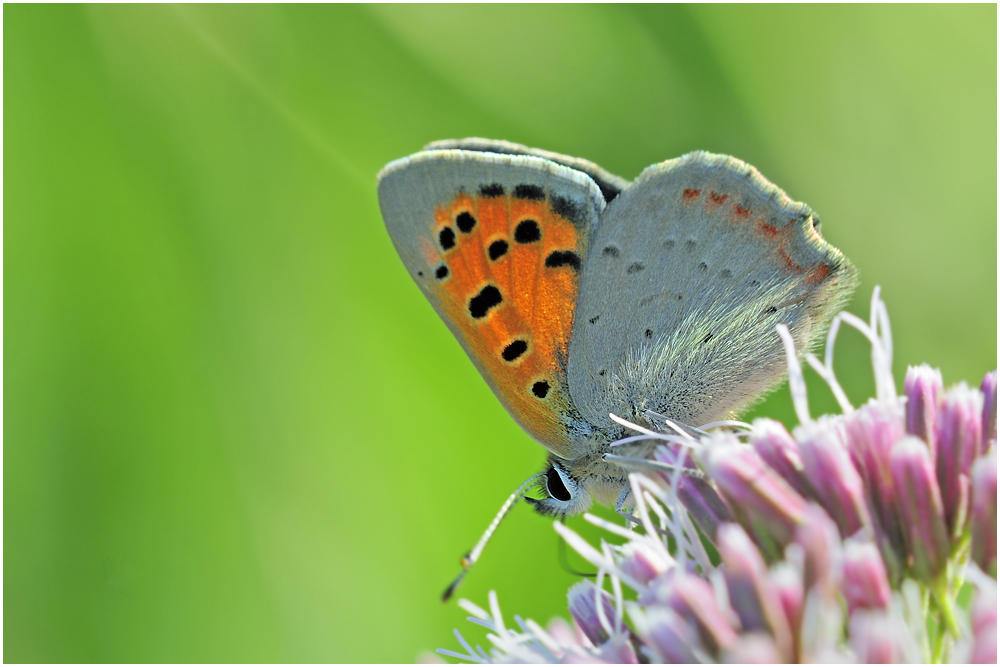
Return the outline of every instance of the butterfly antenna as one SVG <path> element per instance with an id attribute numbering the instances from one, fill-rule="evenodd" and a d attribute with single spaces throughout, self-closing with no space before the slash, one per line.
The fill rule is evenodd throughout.
<path id="1" fill-rule="evenodd" d="M 442 595 L 442 602 L 447 602 L 452 596 L 473 565 L 477 562 L 486 545 L 492 537 L 503 519 L 507 516 L 516 503 L 523 498 L 525 492 L 537 479 L 545 475 L 545 473 L 538 473 L 527 480 L 510 496 L 502 506 L 493 520 L 475 546 L 461 559 L 462 570 L 452 583 L 448 586 Z"/>

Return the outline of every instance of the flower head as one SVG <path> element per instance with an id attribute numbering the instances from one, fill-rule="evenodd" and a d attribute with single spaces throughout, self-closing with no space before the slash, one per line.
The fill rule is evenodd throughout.
<path id="1" fill-rule="evenodd" d="M 559 522 L 555 530 L 598 570 L 597 581 L 579 583 L 570 590 L 569 607 L 576 626 L 550 625 L 549 630 L 515 616 L 520 632 L 505 628 L 492 593 L 489 613 L 463 601 L 478 623 L 490 629 L 491 653 L 472 648 L 456 633 L 467 654 L 441 651 L 470 661 L 541 662 L 865 662 L 996 661 L 996 477 L 996 372 L 987 375 L 979 391 L 962 384 L 944 392 L 940 372 L 925 366 L 908 369 L 902 397 L 895 395 L 886 310 L 875 292 L 870 323 L 843 312 L 834 319 L 825 363 L 808 359 L 830 385 L 845 413 L 811 420 L 799 365 L 790 363 L 792 395 L 802 423 L 790 432 L 777 422 L 757 419 L 748 433 L 714 432 L 687 446 L 663 445 L 654 451 L 649 469 L 630 474 L 638 529 L 625 529 L 587 514 L 584 518 L 627 540 L 624 545 L 594 547 Z M 878 397 L 854 411 L 832 373 L 833 340 L 840 322 L 859 328 L 871 343 Z M 976 589 L 970 614 L 958 609 L 954 600 L 963 574 Z M 698 530 L 717 547 L 718 559 L 710 559 Z M 624 585 L 634 590 L 634 602 L 622 591 Z"/>

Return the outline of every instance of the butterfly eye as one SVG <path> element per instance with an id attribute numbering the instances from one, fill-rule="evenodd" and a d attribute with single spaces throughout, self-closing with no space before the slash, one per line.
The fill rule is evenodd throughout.
<path id="1" fill-rule="evenodd" d="M 549 497 L 542 499 L 525 496 L 525 501 L 532 505 L 536 511 L 545 516 L 563 517 L 576 514 L 585 511 L 591 506 L 593 499 L 589 492 L 575 479 L 568 473 L 558 460 L 552 459 L 543 476 L 545 491 Z"/>
<path id="2" fill-rule="evenodd" d="M 574 497 L 563 480 L 563 473 L 555 466 L 551 466 L 546 473 L 545 482 L 546 490 L 551 498 L 564 502 L 569 501 Z M 573 484 L 574 488 L 577 485 Z"/>

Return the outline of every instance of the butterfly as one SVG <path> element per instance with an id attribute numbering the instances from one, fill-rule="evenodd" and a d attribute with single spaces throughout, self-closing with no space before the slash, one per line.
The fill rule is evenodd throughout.
<path id="1" fill-rule="evenodd" d="M 543 514 L 561 517 L 586 511 L 594 501 L 621 508 L 628 496 L 627 470 L 605 459 L 611 443 L 629 434 L 611 415 L 652 428 L 651 413 L 694 427 L 734 416 L 780 380 L 785 370 L 784 350 L 774 327 L 787 325 L 799 350 L 807 349 L 849 297 L 857 283 L 857 271 L 842 253 L 822 239 L 819 219 L 807 205 L 793 201 L 748 164 L 728 156 L 696 152 L 648 167 L 631 183 L 588 161 L 507 142 L 473 138 L 434 142 L 417 153 L 388 164 L 378 175 L 378 198 L 387 230 L 406 268 L 509 413 L 549 454 L 543 482 L 548 498 L 528 500 Z"/>

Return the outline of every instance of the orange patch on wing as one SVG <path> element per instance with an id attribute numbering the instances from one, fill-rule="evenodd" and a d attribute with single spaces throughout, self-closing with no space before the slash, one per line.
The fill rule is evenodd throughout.
<path id="1" fill-rule="evenodd" d="M 712 203 L 719 205 L 725 202 L 728 198 L 728 194 L 719 194 L 714 191 L 711 191 L 709 197 Z"/>
<path id="2" fill-rule="evenodd" d="M 734 215 L 741 218 L 748 218 L 750 214 L 750 209 L 745 208 L 738 204 L 734 205 Z"/>
<path id="3" fill-rule="evenodd" d="M 779 232 L 775 227 L 764 222 L 764 220 L 758 220 L 757 225 L 758 229 L 762 231 L 765 235 L 771 238 L 777 237 Z"/>
<path id="4" fill-rule="evenodd" d="M 461 195 L 436 210 L 432 245 L 437 255 L 430 264 L 431 268 L 443 262 L 449 270 L 448 278 L 435 283 L 447 314 L 507 407 L 524 427 L 541 442 L 561 447 L 569 444 L 564 418 L 569 404 L 565 368 L 574 317 L 582 251 L 576 226 L 553 211 L 547 199 L 524 199 L 506 195 L 495 197 Z M 498 290 L 502 301 L 484 299 L 493 304 L 484 312 L 469 306 L 491 286 Z M 438 238 L 445 228 L 454 230 L 454 247 L 444 250 Z M 476 223 L 467 233 L 460 230 L 459 216 L 468 212 Z M 547 382 L 548 388 L 543 399 L 531 390 L 536 382 Z M 548 267 L 545 260 L 557 252 Z M 469 218 L 461 219 L 467 228 Z"/>
<path id="5" fill-rule="evenodd" d="M 805 281 L 810 284 L 817 284 L 825 280 L 830 273 L 831 269 L 825 264 L 821 264 L 808 274 Z"/>
<path id="6" fill-rule="evenodd" d="M 698 198 L 701 192 L 699 189 L 688 188 L 683 190 L 683 203 L 687 204 L 691 203 L 694 199 Z"/>
<path id="7" fill-rule="evenodd" d="M 793 272 L 802 272 L 802 266 L 798 264 L 794 263 L 787 251 L 783 247 L 779 247 L 779 254 L 785 262 L 789 270 Z"/>

